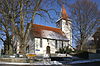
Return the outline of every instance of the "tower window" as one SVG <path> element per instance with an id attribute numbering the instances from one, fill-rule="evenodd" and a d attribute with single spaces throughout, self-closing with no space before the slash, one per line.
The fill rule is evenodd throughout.
<path id="1" fill-rule="evenodd" d="M 68 25 L 68 22 L 66 22 L 66 25 Z"/>

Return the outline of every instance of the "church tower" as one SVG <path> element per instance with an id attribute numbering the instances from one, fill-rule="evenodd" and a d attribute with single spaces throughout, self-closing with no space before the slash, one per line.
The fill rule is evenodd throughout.
<path id="1" fill-rule="evenodd" d="M 71 27 L 72 23 L 71 20 L 69 18 L 67 13 L 66 12 L 66 8 L 65 10 L 64 5 L 62 5 L 61 15 L 60 19 L 56 22 L 57 27 L 61 29 L 65 34 L 68 39 L 69 39 L 69 43 L 68 44 L 72 46 L 72 25 Z"/>

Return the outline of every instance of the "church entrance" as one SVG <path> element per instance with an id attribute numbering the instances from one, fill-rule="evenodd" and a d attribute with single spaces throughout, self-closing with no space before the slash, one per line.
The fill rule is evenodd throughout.
<path id="1" fill-rule="evenodd" d="M 50 54 L 50 46 L 47 46 L 46 49 L 46 54 Z"/>

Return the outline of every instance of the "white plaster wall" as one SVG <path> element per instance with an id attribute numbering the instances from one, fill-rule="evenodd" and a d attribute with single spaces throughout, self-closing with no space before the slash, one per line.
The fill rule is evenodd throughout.
<path id="1" fill-rule="evenodd" d="M 57 50 L 55 47 L 55 40 L 49 40 L 50 52 L 51 54 L 55 54 L 55 50 L 56 52 Z"/>
<path id="2" fill-rule="evenodd" d="M 17 46 L 17 50 L 16 48 L 17 53 L 18 55 L 20 50 L 20 46 L 19 42 L 16 42 Z"/>
<path id="3" fill-rule="evenodd" d="M 46 54 L 46 47 L 49 46 L 50 46 L 50 52 L 51 54 L 55 54 L 56 51 L 60 49 L 58 48 L 62 48 L 62 41 L 57 41 L 57 48 L 55 48 L 55 45 L 56 41 L 54 40 L 48 40 L 47 42 L 47 39 L 42 39 L 42 47 L 40 47 L 40 38 L 35 38 L 35 52 L 37 55 L 44 54 Z M 63 42 L 63 46 L 67 46 L 68 44 L 68 42 L 64 41 Z M 38 49 L 40 51 L 36 51 Z"/>
<path id="4" fill-rule="evenodd" d="M 48 45 L 47 39 L 42 39 L 42 47 L 40 47 L 40 38 L 35 38 L 35 53 L 39 55 L 42 54 L 46 54 L 46 48 Z M 37 49 L 41 51 L 36 51 Z"/>
<path id="5" fill-rule="evenodd" d="M 59 51 L 59 48 L 62 48 L 62 41 L 57 41 L 58 48 L 57 48 Z"/>
<path id="6" fill-rule="evenodd" d="M 64 41 L 63 42 L 63 47 L 64 47 L 68 46 L 68 42 Z"/>
<path id="7" fill-rule="evenodd" d="M 49 46 L 50 46 L 50 52 L 51 54 L 55 54 L 55 50 L 56 52 L 57 50 L 55 47 L 55 40 L 48 40 L 47 42 L 47 39 L 42 39 L 42 47 L 40 47 L 40 38 L 35 38 L 35 53 L 39 55 L 42 54 L 46 54 L 46 47 Z M 36 49 L 40 50 L 41 51 L 36 51 Z"/>
<path id="8" fill-rule="evenodd" d="M 59 50 L 59 48 L 62 48 L 62 41 L 57 41 L 57 50 Z M 63 47 L 64 47 L 68 46 L 68 42 L 64 41 L 63 42 Z"/>
<path id="9" fill-rule="evenodd" d="M 49 46 L 50 46 L 50 53 L 52 54 L 56 53 L 54 52 L 57 51 L 55 47 L 55 40 L 48 40 L 47 42 L 47 39 L 41 39 L 43 40 L 42 44 L 43 42 L 43 54 L 46 54 L 46 47 Z"/>
<path id="10" fill-rule="evenodd" d="M 60 46 L 59 45 L 59 41 L 57 41 L 57 49 L 58 51 Z"/>
<path id="11" fill-rule="evenodd" d="M 67 22 L 66 24 L 66 20 L 62 20 L 62 30 L 66 35 L 66 37 L 70 40 L 69 43 L 71 46 L 72 44 L 72 32 L 71 25 L 71 21 L 67 21 Z"/>
<path id="12" fill-rule="evenodd" d="M 44 46 L 40 47 L 40 38 L 35 38 L 35 53 L 38 54 L 43 54 L 43 47 Z"/>
<path id="13" fill-rule="evenodd" d="M 43 54 L 46 54 L 46 48 L 48 45 L 47 39 L 42 39 L 42 44 L 43 50 Z"/>

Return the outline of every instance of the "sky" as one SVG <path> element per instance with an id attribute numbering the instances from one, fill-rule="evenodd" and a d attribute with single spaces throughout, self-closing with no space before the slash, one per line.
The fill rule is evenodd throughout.
<path id="1" fill-rule="evenodd" d="M 59 16 L 55 16 L 54 12 L 53 15 L 53 17 L 57 17 L 56 18 L 55 20 L 56 21 L 52 23 L 50 21 L 48 22 L 43 21 L 45 20 L 41 20 L 39 16 L 35 19 L 35 23 L 37 24 L 49 26 L 53 27 L 57 27 L 56 26 L 55 22 L 58 20 L 60 17 Z M 99 7 L 100 10 L 100 0 L 93 0 L 91 1 L 96 2 Z M 68 15 L 70 14 L 69 9 L 65 7 Z M 56 9 L 60 12 L 61 11 L 61 7 L 59 7 Z M 72 2 L 76 0 L 70 0 Z M 52 13 L 51 11 L 50 15 Z"/>
<path id="2" fill-rule="evenodd" d="M 56 23 L 55 23 L 60 17 L 61 16 L 57 16 L 57 20 L 56 18 L 54 23 L 48 22 L 47 23 L 40 19 L 36 18 L 36 19 L 35 23 L 38 24 L 48 26 L 52 27 L 56 27 Z M 100 0 L 92 0 L 92 1 L 97 3 L 99 10 L 100 8 Z M 68 15 L 70 14 L 69 9 L 65 7 Z M 58 7 L 57 10 L 61 11 L 61 7 Z M 70 0 L 70 3 L 72 3 L 76 0 Z M 77 45 L 73 43 L 73 47 L 75 47 Z M 54 16 L 56 17 L 55 14 Z"/>
<path id="3" fill-rule="evenodd" d="M 50 13 L 53 18 L 55 18 L 54 22 L 49 22 L 51 21 L 45 22 L 46 21 L 42 19 L 38 16 L 36 17 L 34 22 L 37 24 L 48 26 L 52 27 L 56 27 L 55 21 L 56 22 L 60 17 L 61 16 L 56 16 L 55 13 L 51 12 Z M 93 0 L 91 1 L 96 2 L 99 7 L 100 10 L 100 0 Z M 60 12 L 61 11 L 61 7 L 60 6 L 56 6 L 59 7 L 55 9 L 58 9 L 56 10 Z M 0 39 L 0 48 L 4 47 L 3 46 L 3 43 Z M 70 14 L 69 9 L 65 7 L 68 14 L 69 15 Z M 72 3 L 76 0 L 70 0 L 71 4 Z M 73 44 L 73 47 L 75 47 L 75 44 Z"/>

